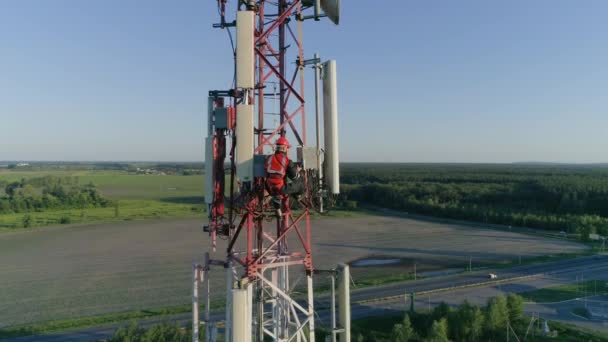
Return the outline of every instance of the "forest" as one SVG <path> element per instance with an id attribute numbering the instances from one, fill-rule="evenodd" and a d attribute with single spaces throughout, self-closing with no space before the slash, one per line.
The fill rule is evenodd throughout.
<path id="1" fill-rule="evenodd" d="M 4 188 L 4 194 L 0 193 L 0 214 L 17 213 L 39 211 L 53 209 L 103 207 L 111 205 L 110 201 L 101 196 L 94 184 L 90 183 L 81 186 L 77 177 L 59 177 L 48 175 L 48 176 L 33 178 L 12 182 L 0 181 L 0 188 Z"/>
<path id="2" fill-rule="evenodd" d="M 397 342 L 418 341 L 427 342 L 462 341 L 500 341 L 507 340 L 507 330 L 512 339 L 514 334 L 522 335 L 526 328 L 527 320 L 523 312 L 523 299 L 519 296 L 512 293 L 507 296 L 500 295 L 489 299 L 485 307 L 476 306 L 465 301 L 458 307 L 454 309 L 446 304 L 442 303 L 429 312 L 411 312 L 403 317 L 402 321 L 394 325 L 390 334 L 390 339 L 386 339 L 370 329 L 353 329 L 355 340 L 365 342 L 370 341 L 388 341 Z"/>
<path id="3" fill-rule="evenodd" d="M 361 164 L 342 164 L 341 181 L 343 185 L 341 203 L 350 208 L 359 205 L 370 205 L 425 215 L 455 219 L 544 229 L 577 233 L 586 238 L 590 233 L 608 234 L 608 166 L 490 164 Z"/>

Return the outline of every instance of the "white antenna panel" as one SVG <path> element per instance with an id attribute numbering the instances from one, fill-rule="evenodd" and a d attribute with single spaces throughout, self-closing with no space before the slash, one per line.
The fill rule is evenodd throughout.
<path id="1" fill-rule="evenodd" d="M 254 26 L 255 12 L 251 11 L 239 11 L 237 14 L 237 36 L 236 59 L 236 88 L 254 88 Z"/>
<path id="2" fill-rule="evenodd" d="M 206 182 L 205 187 L 205 203 L 209 204 L 213 203 L 214 184 L 213 165 L 214 167 L 213 156 L 213 146 L 214 138 L 211 136 L 205 138 L 205 178 Z"/>
<path id="3" fill-rule="evenodd" d="M 254 140 L 254 106 L 241 104 L 236 106 L 236 170 L 237 176 L 241 181 L 246 182 L 253 181 L 253 170 Z"/>
<path id="4" fill-rule="evenodd" d="M 324 63 L 323 70 L 323 95 L 324 135 L 325 157 L 324 161 L 325 165 L 325 172 L 324 176 L 332 194 L 340 194 L 339 165 L 339 151 L 338 128 L 337 82 L 336 60 L 330 60 Z"/>

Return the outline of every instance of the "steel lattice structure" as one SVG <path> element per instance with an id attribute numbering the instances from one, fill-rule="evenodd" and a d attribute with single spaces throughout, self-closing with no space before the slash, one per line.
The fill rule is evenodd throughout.
<path id="1" fill-rule="evenodd" d="M 268 204 L 268 194 L 265 190 L 264 177 L 254 176 L 249 182 L 238 178 L 239 163 L 234 156 L 239 145 L 237 132 L 239 115 L 243 115 L 245 106 L 253 106 L 257 115 L 253 121 L 254 153 L 258 157 L 272 150 L 273 142 L 278 136 L 287 136 L 300 147 L 307 145 L 304 86 L 304 66 L 318 61 L 305 61 L 302 37 L 303 10 L 312 7 L 303 5 L 301 0 L 251 1 L 235 1 L 233 11 L 253 13 L 255 27 L 253 43 L 255 79 L 253 88 L 239 88 L 236 79 L 234 89 L 211 91 L 209 95 L 209 135 L 207 139 L 207 158 L 212 157 L 212 174 L 207 177 L 213 183 L 206 195 L 213 198 L 208 201 L 210 225 L 205 228 L 210 234 L 214 252 L 218 236 L 228 240 L 225 260 L 212 260 L 207 256 L 204 265 L 195 267 L 194 282 L 204 281 L 207 305 L 209 301 L 208 273 L 212 265 L 222 265 L 226 270 L 227 293 L 226 322 L 226 341 L 234 341 L 239 332 L 232 308 L 236 289 L 242 292 L 246 309 L 245 325 L 249 326 L 249 334 L 259 341 L 269 337 L 276 341 L 314 341 L 313 273 L 310 214 L 314 209 L 313 202 L 319 191 L 317 170 L 302 170 L 305 192 L 297 201 L 299 210 L 292 210 L 295 199 L 284 196 L 281 200 L 282 216 L 275 218 L 274 211 Z M 305 303 L 296 301 L 292 294 L 293 288 L 290 284 L 290 273 L 299 272 L 306 281 Z M 230 21 L 227 14 L 230 8 L 227 0 L 218 0 L 220 23 L 214 27 L 228 30 L 237 25 L 237 20 Z M 268 113 L 270 100 L 278 101 L 278 111 Z M 206 305 L 205 321 L 209 324 L 209 306 Z M 243 41 L 237 41 L 237 49 L 245 49 Z M 196 314 L 195 332 L 198 330 L 198 314 Z M 225 169 L 226 157 L 229 157 L 229 168 Z M 195 289 L 195 300 L 199 292 Z M 235 75 L 238 67 L 235 61 Z"/>

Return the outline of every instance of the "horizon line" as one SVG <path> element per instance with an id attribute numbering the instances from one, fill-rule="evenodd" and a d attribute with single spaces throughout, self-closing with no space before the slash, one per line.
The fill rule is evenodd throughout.
<path id="1" fill-rule="evenodd" d="M 377 164 L 492 164 L 496 165 L 511 164 L 563 165 L 608 165 L 608 161 L 600 162 L 566 162 L 544 161 L 524 161 L 502 162 L 476 162 L 454 161 L 435 161 L 429 162 L 407 161 L 388 161 L 384 162 L 372 161 L 342 161 L 339 163 L 354 163 Z M 92 164 L 97 163 L 152 163 L 179 163 L 183 164 L 190 163 L 205 163 L 205 161 L 191 160 L 30 160 L 23 159 L 19 160 L 0 160 L 0 164 L 9 163 L 62 163 L 66 164 L 73 163 L 88 163 Z"/>

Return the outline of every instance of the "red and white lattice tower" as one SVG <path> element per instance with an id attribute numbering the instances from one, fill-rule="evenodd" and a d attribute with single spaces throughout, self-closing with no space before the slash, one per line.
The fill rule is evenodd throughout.
<path id="1" fill-rule="evenodd" d="M 335 62 L 320 63 L 319 58 L 305 60 L 302 38 L 303 20 L 321 18 L 321 7 L 334 23 L 338 21 L 339 1 L 265 0 L 237 1 L 217 0 L 221 22 L 213 27 L 228 30 L 234 48 L 235 70 L 228 74 L 234 76 L 233 89 L 209 91 L 208 114 L 208 136 L 206 140 L 206 201 L 209 211 L 209 225 L 204 228 L 211 235 L 212 249 L 216 251 L 216 238 L 227 239 L 225 260 L 210 259 L 207 252 L 204 265 L 195 265 L 194 277 L 193 340 L 198 340 L 198 283 L 203 281 L 206 307 L 203 320 L 207 325 L 207 340 L 215 340 L 209 309 L 209 270 L 213 265 L 224 266 L 226 274 L 226 295 L 225 340 L 234 342 L 263 341 L 269 338 L 274 341 L 314 341 L 313 272 L 310 211 L 322 209 L 322 196 L 338 193 L 337 116 L 335 74 Z M 273 151 L 273 142 L 280 136 L 289 137 L 292 146 L 297 146 L 297 161 L 302 167 L 301 175 L 306 191 L 298 198 L 282 197 L 281 216 L 277 217 L 265 189 L 264 159 Z M 315 69 L 317 135 L 316 146 L 308 146 L 304 90 L 304 69 L 309 65 Z M 320 147 L 319 70 L 323 70 L 325 149 Z M 297 284 L 289 284 L 292 279 L 305 279 L 306 297 L 294 298 L 292 290 Z M 328 176 L 321 182 L 321 168 Z"/>

